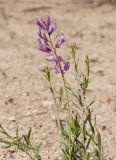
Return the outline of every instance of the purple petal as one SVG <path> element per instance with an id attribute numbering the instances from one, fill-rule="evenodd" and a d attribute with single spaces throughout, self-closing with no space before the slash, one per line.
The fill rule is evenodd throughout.
<path id="1" fill-rule="evenodd" d="M 40 47 L 40 50 L 44 52 L 51 53 L 52 52 L 52 48 L 47 44 L 43 45 L 45 46 Z"/>
<path id="2" fill-rule="evenodd" d="M 60 47 L 65 41 L 63 32 L 60 37 L 56 42 L 55 46 L 56 48 L 60 48 Z"/>
<path id="3" fill-rule="evenodd" d="M 52 62 L 55 60 L 53 56 L 49 56 L 48 58 L 47 56 L 47 61 Z"/>
<path id="4" fill-rule="evenodd" d="M 45 43 L 46 42 L 48 42 L 48 39 L 46 33 L 43 33 Z"/>
<path id="5" fill-rule="evenodd" d="M 55 68 L 56 73 L 62 73 L 60 72 L 65 73 L 62 63 L 61 65 L 61 69 L 58 63 L 57 65 L 56 63 Z"/>
<path id="6" fill-rule="evenodd" d="M 66 62 L 64 65 L 64 70 L 67 71 L 69 70 L 70 66 L 70 62 Z"/>
<path id="7" fill-rule="evenodd" d="M 63 62 L 64 61 L 62 57 L 60 56 L 58 56 L 56 60 L 59 62 Z"/>
<path id="8" fill-rule="evenodd" d="M 40 27 L 39 30 L 38 34 L 39 38 L 44 40 L 46 43 L 48 40 L 47 36 L 45 32 L 43 34 Z"/>
<path id="9" fill-rule="evenodd" d="M 51 34 L 56 31 L 57 25 L 56 27 L 56 23 L 50 23 L 48 31 L 50 35 Z"/>
<path id="10" fill-rule="evenodd" d="M 36 18 L 36 19 L 35 23 L 42 29 L 46 30 L 46 29 L 45 25 Z"/>
<path id="11" fill-rule="evenodd" d="M 41 28 L 39 28 L 39 30 L 38 34 L 39 38 L 44 40 L 44 36 L 42 35 Z"/>

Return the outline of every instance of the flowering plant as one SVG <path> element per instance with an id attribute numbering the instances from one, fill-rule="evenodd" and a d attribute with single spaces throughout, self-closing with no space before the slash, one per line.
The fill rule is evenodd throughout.
<path id="1" fill-rule="evenodd" d="M 64 140 L 63 145 L 64 143 L 62 150 L 62 159 L 65 160 L 89 160 L 93 159 L 100 160 L 104 160 L 103 149 L 101 142 L 101 137 L 99 132 L 96 126 L 95 118 L 93 118 L 92 109 L 90 108 L 93 103 L 94 103 L 94 98 L 92 101 L 88 102 L 87 94 L 89 91 L 88 86 L 89 88 L 90 76 L 90 64 L 88 56 L 85 57 L 85 63 L 86 69 L 84 73 L 81 72 L 78 65 L 79 61 L 79 58 L 78 58 L 76 53 L 77 49 L 77 47 L 75 43 L 70 46 L 71 52 L 71 56 L 73 60 L 74 69 L 75 73 L 75 80 L 77 81 L 78 87 L 76 91 L 70 87 L 69 81 L 68 83 L 65 76 L 65 73 L 69 70 L 70 66 L 70 62 L 66 61 L 65 61 L 63 57 L 57 53 L 57 49 L 61 47 L 64 43 L 66 41 L 62 32 L 59 36 L 59 34 L 57 34 L 55 40 L 52 40 L 52 34 L 57 31 L 57 28 L 56 23 L 53 22 L 49 16 L 47 16 L 45 20 L 41 19 L 41 20 L 36 19 L 36 23 L 38 27 L 39 31 L 38 32 L 38 36 L 39 50 L 48 54 L 47 61 L 56 63 L 54 67 L 56 72 L 57 73 L 61 74 L 62 81 L 64 86 L 62 90 L 64 89 L 67 103 L 66 101 L 68 112 L 68 118 L 66 122 L 66 125 L 64 126 L 60 118 L 59 113 L 59 109 L 60 105 L 58 101 L 57 100 L 57 94 L 54 89 L 51 78 L 51 71 L 48 66 L 45 70 L 46 76 L 46 77 L 49 83 L 50 87 L 49 86 L 51 93 L 52 93 L 55 105 L 55 113 L 57 124 L 60 130 L 61 130 L 61 134 Z M 63 95 L 59 95 L 60 98 Z M 61 91 L 60 94 L 62 93 Z"/>
<path id="2" fill-rule="evenodd" d="M 79 59 L 77 55 L 77 47 L 75 43 L 70 45 L 70 53 L 73 63 L 65 60 L 63 56 L 58 54 L 57 50 L 60 49 L 66 40 L 63 33 L 56 34 L 54 41 L 53 36 L 57 30 L 57 26 L 55 22 L 54 23 L 48 15 L 45 19 L 40 20 L 36 18 L 36 24 L 38 27 L 38 31 L 37 33 L 38 37 L 37 41 L 39 50 L 47 54 L 47 58 L 46 59 L 48 62 L 53 64 L 53 68 L 56 74 L 60 74 L 63 84 L 63 88 L 61 83 L 60 91 L 58 95 L 52 82 L 52 75 L 50 67 L 46 67 L 45 71 L 45 75 L 49 83 L 49 88 L 52 94 L 54 102 L 54 107 L 53 107 L 55 115 L 56 123 L 61 134 L 63 140 L 62 147 L 62 160 L 107 160 L 104 156 L 101 138 L 100 132 L 98 130 L 96 126 L 96 120 L 93 114 L 93 110 L 91 107 L 94 102 L 94 99 L 90 100 L 88 98 L 90 78 L 90 64 L 89 57 L 85 55 L 85 70 L 86 71 L 82 72 L 79 67 Z M 7 148 L 14 146 L 19 150 L 24 152 L 32 160 L 41 160 L 40 152 L 41 143 L 34 146 L 31 141 L 31 129 L 29 129 L 28 133 L 20 136 L 18 127 L 16 130 L 16 134 L 15 138 L 10 135 L 3 127 L 4 126 L 0 125 L 0 133 L 6 137 L 3 139 L 0 138 L 0 142 Z M 68 112 L 68 118 L 66 119 L 64 124 L 60 117 L 59 111 L 59 107 L 60 107 L 63 100 L 64 102 L 66 98 L 66 104 Z M 67 80 L 65 75 L 69 70 L 71 65 L 74 71 L 75 82 L 76 88 L 72 88 L 70 84 Z M 61 98 L 65 97 L 65 99 Z"/>

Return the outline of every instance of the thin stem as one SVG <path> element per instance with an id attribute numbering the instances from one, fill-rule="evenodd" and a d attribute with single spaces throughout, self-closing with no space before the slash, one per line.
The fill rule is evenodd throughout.
<path id="1" fill-rule="evenodd" d="M 22 149 L 20 150 L 27 154 L 30 158 L 31 160 L 35 160 L 26 150 Z"/>
<path id="2" fill-rule="evenodd" d="M 71 110 L 70 112 L 71 109 L 69 103 L 69 99 L 67 89 L 65 77 L 63 71 L 62 73 L 61 64 L 58 62 L 60 69 L 63 81 L 65 89 L 67 99 L 69 111 L 69 118 L 71 115 Z M 55 54 L 56 58 L 58 57 L 57 54 L 56 49 L 55 49 L 50 36 L 49 35 L 50 42 Z"/>
<path id="3" fill-rule="evenodd" d="M 83 139 L 84 153 L 84 160 L 86 160 L 86 156 L 85 145 L 85 134 L 86 130 L 85 132 L 86 127 L 85 129 L 85 123 L 84 125 L 85 119 L 84 120 L 85 115 L 85 112 L 84 107 L 83 105 L 82 114 L 82 127 Z"/>
<path id="4" fill-rule="evenodd" d="M 69 112 L 69 123 L 68 121 L 69 125 L 69 146 L 71 152 L 71 130 L 70 132 L 71 128 L 71 108 L 69 104 L 69 99 L 67 89 L 65 77 L 63 72 L 62 71 L 61 65 L 60 62 L 58 62 L 60 69 L 62 77 L 62 78 L 64 85 L 66 95 L 68 107 L 68 112 L 69 110 L 68 114 Z M 53 44 L 50 36 L 49 37 L 49 41 L 53 49 L 54 53 L 57 59 L 57 56 L 58 58 L 56 50 Z"/>
<path id="5" fill-rule="evenodd" d="M 7 137 L 14 141 L 14 137 L 13 139 L 12 136 L 10 136 L 2 126 L 1 124 L 0 127 Z"/>
<path id="6" fill-rule="evenodd" d="M 53 99 L 54 97 L 54 102 L 57 103 L 54 91 L 53 90 L 53 89 L 51 81 L 49 81 L 50 87 L 52 91 Z"/>
<path id="7" fill-rule="evenodd" d="M 56 108 L 53 107 L 53 108 L 55 112 L 57 117 L 56 117 L 59 129 L 61 126 L 60 125 L 60 121 L 58 109 L 59 106 L 58 105 L 55 95 L 52 85 L 51 80 L 49 82 L 52 93 L 53 98 L 56 105 Z"/>

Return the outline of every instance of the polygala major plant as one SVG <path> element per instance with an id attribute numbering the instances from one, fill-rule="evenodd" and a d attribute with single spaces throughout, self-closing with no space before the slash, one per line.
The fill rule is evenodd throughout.
<path id="1" fill-rule="evenodd" d="M 90 64 L 89 57 L 85 55 L 85 70 L 81 71 L 79 64 L 80 61 L 77 52 L 78 46 L 74 43 L 69 46 L 70 50 L 70 57 L 72 58 L 71 62 L 67 61 L 63 56 L 64 55 L 59 54 L 60 49 L 66 41 L 64 33 L 57 34 L 57 26 L 55 22 L 48 16 L 44 19 L 36 19 L 36 25 L 38 26 L 37 37 L 38 47 L 41 52 L 46 53 L 46 60 L 53 66 L 52 68 L 48 66 L 45 69 L 45 75 L 47 80 L 49 84 L 49 88 L 52 94 L 54 102 L 53 108 L 55 116 L 56 124 L 61 134 L 62 140 L 61 144 L 62 148 L 61 158 L 58 159 L 67 160 L 105 160 L 110 158 L 104 157 L 103 149 L 102 145 L 101 136 L 96 126 L 96 120 L 94 116 L 92 106 L 94 102 L 94 99 L 89 99 L 88 94 L 92 92 L 89 90 L 90 78 L 91 80 L 90 73 Z M 6 148 L 10 148 L 14 146 L 17 148 L 15 149 L 25 152 L 31 160 L 42 160 L 39 152 L 41 144 L 36 144 L 38 145 L 33 146 L 31 140 L 31 128 L 28 133 L 20 136 L 18 127 L 16 130 L 16 135 L 17 136 L 13 137 L 4 129 L 2 125 L 0 125 L 0 133 L 6 137 L 0 139 L 0 141 Z M 62 104 L 62 102 L 66 104 L 68 113 L 68 118 L 63 123 L 59 113 L 59 109 Z M 72 80 L 75 86 L 71 86 L 71 84 L 67 81 L 66 74 L 71 69 L 73 69 L 75 79 Z M 53 75 L 57 78 L 61 78 L 62 81 L 61 86 L 57 89 L 56 85 L 53 82 Z M 53 74 L 54 71 L 56 75 Z"/>
<path id="2" fill-rule="evenodd" d="M 54 85 L 52 82 L 52 73 L 50 68 L 48 66 L 45 70 L 45 74 L 48 81 L 50 90 L 53 96 L 55 107 L 54 109 L 56 117 L 56 121 L 59 128 L 64 141 L 62 147 L 62 159 L 65 160 L 104 160 L 103 149 L 101 141 L 101 137 L 99 132 L 96 126 L 96 122 L 94 117 L 92 113 L 93 113 L 93 109 L 92 111 L 91 106 L 94 102 L 94 99 L 89 102 L 88 101 L 87 93 L 89 93 L 90 92 L 88 88 L 89 87 L 90 79 L 90 64 L 88 56 L 85 57 L 85 68 L 86 68 L 84 73 L 80 71 L 79 66 L 78 68 L 79 59 L 77 56 L 77 47 L 75 43 L 70 46 L 72 60 L 73 60 L 72 66 L 74 66 L 74 69 L 75 81 L 77 81 L 77 84 L 75 82 L 75 87 L 77 86 L 77 89 L 73 89 L 70 85 L 66 78 L 65 74 L 70 68 L 70 62 L 65 60 L 63 56 L 58 54 L 58 51 L 64 43 L 66 41 L 63 33 L 57 34 L 57 28 L 56 23 L 53 22 L 49 16 L 47 16 L 46 19 L 42 19 L 40 20 L 36 19 L 36 23 L 38 27 L 38 42 L 39 50 L 47 53 L 47 61 L 51 63 L 52 61 L 53 65 L 53 68 L 58 75 L 59 73 L 63 83 L 61 86 L 61 89 L 59 93 L 59 95 L 58 96 Z M 59 112 L 59 108 L 61 105 L 61 103 L 59 103 L 59 99 L 62 97 L 63 91 L 64 91 L 68 112 L 68 118 L 64 127 L 63 123 L 60 119 Z"/>

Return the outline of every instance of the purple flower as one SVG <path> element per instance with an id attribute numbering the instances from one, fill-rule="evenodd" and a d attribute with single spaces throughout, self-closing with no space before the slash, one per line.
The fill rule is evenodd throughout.
<path id="1" fill-rule="evenodd" d="M 51 62 L 55 61 L 55 59 L 51 54 L 48 58 L 47 56 L 47 61 Z"/>
<path id="2" fill-rule="evenodd" d="M 47 57 L 47 61 L 52 62 L 54 62 L 52 61 L 56 62 L 57 64 L 65 61 L 63 59 L 61 56 L 59 56 L 56 58 L 53 57 L 53 55 L 49 55 L 51 56 Z"/>
<path id="3" fill-rule="evenodd" d="M 61 33 L 60 37 L 56 42 L 55 46 L 56 48 L 60 48 L 61 45 L 65 42 L 64 35 L 65 34 Z"/>
<path id="4" fill-rule="evenodd" d="M 46 24 L 49 35 L 51 35 L 54 31 L 55 33 L 57 26 L 56 28 L 56 23 L 52 22 L 52 20 L 51 19 L 48 15 L 46 19 Z"/>
<path id="5" fill-rule="evenodd" d="M 59 63 L 64 61 L 62 57 L 60 56 L 59 55 L 56 59 L 56 62 L 60 62 Z"/>
<path id="6" fill-rule="evenodd" d="M 57 65 L 56 63 L 55 68 L 56 73 L 61 73 L 61 72 L 60 68 L 58 64 Z"/>
<path id="7" fill-rule="evenodd" d="M 52 49 L 48 43 L 42 42 L 40 38 L 38 38 L 39 50 L 43 52 L 46 52 L 51 54 L 52 53 Z"/>
<path id="8" fill-rule="evenodd" d="M 50 36 L 53 32 L 55 32 L 57 28 L 57 27 L 55 23 L 51 22 L 49 26 L 48 32 Z"/>
<path id="9" fill-rule="evenodd" d="M 39 30 L 38 34 L 39 38 L 46 42 L 48 42 L 48 40 L 47 36 L 45 32 L 43 34 L 40 27 Z"/>
<path id="10" fill-rule="evenodd" d="M 69 70 L 70 66 L 70 63 L 68 62 L 64 63 L 64 62 L 60 63 L 59 63 L 55 65 L 55 69 L 56 73 L 62 73 L 60 72 L 64 73 Z"/>
<path id="11" fill-rule="evenodd" d="M 45 45 L 40 47 L 40 50 L 43 52 L 51 53 L 52 52 L 52 48 L 47 44 L 45 44 Z"/>
<path id="12" fill-rule="evenodd" d="M 44 23 L 39 21 L 37 17 L 35 22 L 39 27 L 40 28 L 44 30 L 46 30 L 46 27 Z"/>
<path id="13" fill-rule="evenodd" d="M 66 62 L 64 65 L 64 70 L 67 71 L 69 70 L 70 66 L 70 62 Z"/>
<path id="14" fill-rule="evenodd" d="M 45 21 L 42 19 L 40 22 L 36 17 L 36 23 L 39 27 L 39 29 L 43 29 L 44 31 L 48 30 L 47 31 L 49 34 L 50 35 L 54 32 L 55 32 L 57 27 L 56 24 L 57 23 L 52 22 L 50 17 L 48 16 L 47 16 Z"/>

